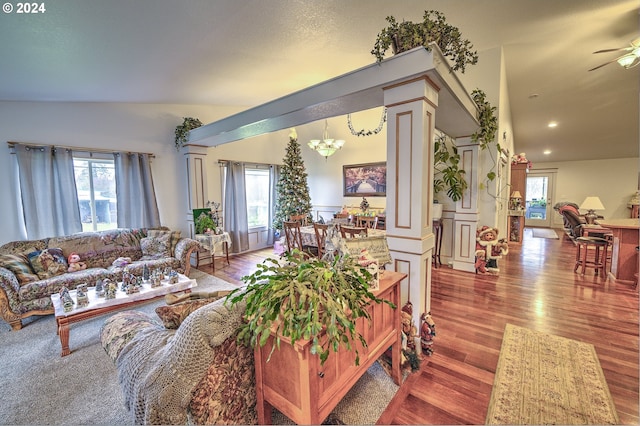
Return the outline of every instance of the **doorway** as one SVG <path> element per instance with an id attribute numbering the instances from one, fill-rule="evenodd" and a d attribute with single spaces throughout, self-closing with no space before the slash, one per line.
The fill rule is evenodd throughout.
<path id="1" fill-rule="evenodd" d="M 546 171 L 532 171 L 527 175 L 526 182 L 525 219 L 525 226 L 530 227 L 551 227 L 552 222 L 551 207 L 555 185 L 555 172 Z"/>

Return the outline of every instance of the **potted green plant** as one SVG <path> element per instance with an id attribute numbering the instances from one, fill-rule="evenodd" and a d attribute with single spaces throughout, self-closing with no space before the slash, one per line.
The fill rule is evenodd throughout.
<path id="1" fill-rule="evenodd" d="M 241 327 L 237 338 L 245 344 L 264 346 L 272 333 L 276 337 L 270 355 L 280 344 L 281 338 L 287 338 L 293 346 L 299 340 L 310 341 L 311 353 L 319 356 L 321 365 L 326 361 L 331 351 L 337 352 L 340 346 L 356 352 L 355 365 L 360 364 L 356 341 L 366 347 L 366 341 L 356 328 L 358 318 L 371 318 L 367 308 L 371 303 L 386 303 L 395 308 L 391 302 L 376 297 L 368 288 L 372 275 L 351 256 L 337 256 L 330 261 L 307 257 L 300 251 L 294 250 L 290 253 L 285 253 L 281 260 L 269 258 L 259 265 L 254 273 L 242 278 L 246 286 L 235 290 L 226 298 L 233 306 L 243 300 L 246 302 L 245 322 Z"/>
<path id="2" fill-rule="evenodd" d="M 195 226 L 195 230 L 196 234 L 204 234 L 207 230 L 212 229 L 214 232 L 216 228 L 216 224 L 210 215 L 204 212 L 202 212 L 195 220 L 194 224 Z"/>
<path id="3" fill-rule="evenodd" d="M 478 58 L 477 51 L 473 50 L 473 46 L 469 40 L 463 38 L 459 29 L 447 23 L 445 15 L 438 11 L 432 10 L 424 11 L 423 22 L 415 23 L 411 21 L 398 22 L 392 15 L 387 17 L 388 26 L 383 28 L 377 36 L 372 53 L 376 58 L 378 62 L 382 61 L 386 52 L 391 48 L 394 54 L 403 52 L 419 46 L 423 46 L 430 50 L 430 42 L 438 45 L 443 54 L 453 61 L 452 70 L 464 73 L 467 65 L 477 63 Z"/>
<path id="4" fill-rule="evenodd" d="M 446 190 L 446 194 L 454 202 L 460 200 L 468 185 L 465 178 L 465 172 L 460 166 L 460 156 L 455 145 L 449 139 L 446 135 L 442 134 L 436 138 L 434 145 L 434 169 L 435 171 L 433 188 L 435 194 Z"/>
<path id="5" fill-rule="evenodd" d="M 175 133 L 175 144 L 177 151 L 188 141 L 188 137 L 189 131 L 190 131 L 203 125 L 199 119 L 191 117 L 184 117 L 181 125 L 176 126 Z"/>

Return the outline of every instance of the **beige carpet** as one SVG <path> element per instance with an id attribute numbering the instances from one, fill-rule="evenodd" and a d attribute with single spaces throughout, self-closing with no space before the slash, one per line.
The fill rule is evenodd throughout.
<path id="1" fill-rule="evenodd" d="M 554 239 L 558 239 L 559 238 L 555 230 L 548 228 L 532 228 L 532 233 L 533 237 L 540 238 Z"/>
<path id="2" fill-rule="evenodd" d="M 516 326 L 507 323 L 504 334 L 490 402 L 485 424 L 617 424 L 619 419 L 593 345 Z"/>

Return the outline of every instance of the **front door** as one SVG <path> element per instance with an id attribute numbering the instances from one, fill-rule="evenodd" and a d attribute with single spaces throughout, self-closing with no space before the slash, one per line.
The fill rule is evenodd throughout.
<path id="1" fill-rule="evenodd" d="M 540 172 L 532 171 L 528 173 L 526 181 L 525 220 L 525 226 L 530 227 L 551 227 L 552 221 L 551 214 L 552 210 L 551 201 L 553 198 L 554 178 L 556 173 L 550 172 Z"/>

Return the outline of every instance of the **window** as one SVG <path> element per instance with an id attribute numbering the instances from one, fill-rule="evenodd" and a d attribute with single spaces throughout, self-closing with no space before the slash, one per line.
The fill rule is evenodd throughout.
<path id="1" fill-rule="evenodd" d="M 269 215 L 269 169 L 245 168 L 245 177 L 247 208 L 248 224 L 249 228 L 264 227 L 268 227 Z"/>
<path id="2" fill-rule="evenodd" d="M 93 231 L 117 228 L 117 211 L 114 160 L 98 159 L 74 158 L 74 171 L 83 231 Z"/>

